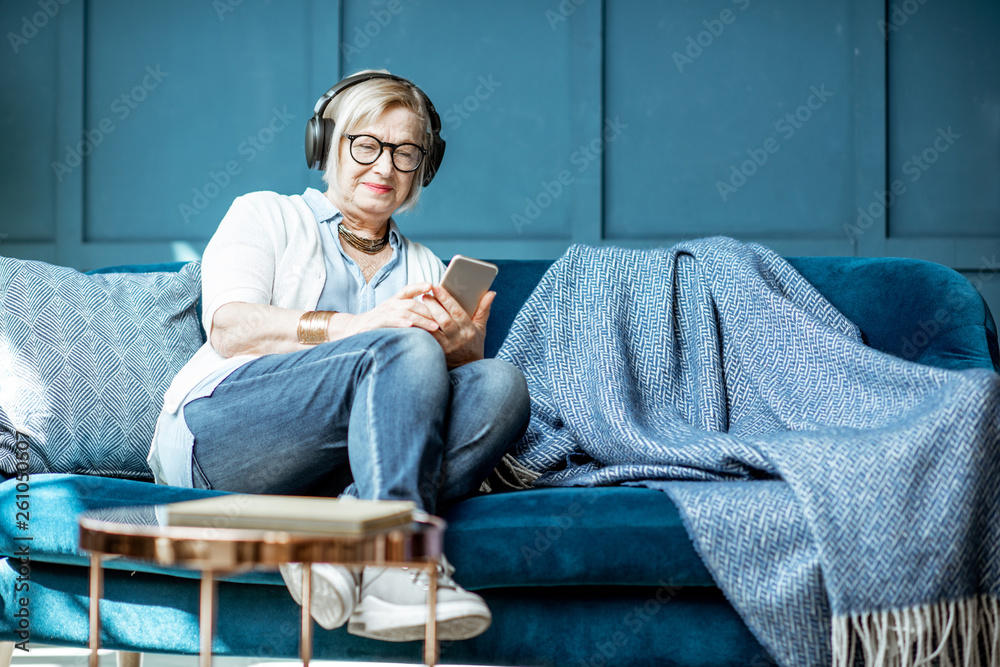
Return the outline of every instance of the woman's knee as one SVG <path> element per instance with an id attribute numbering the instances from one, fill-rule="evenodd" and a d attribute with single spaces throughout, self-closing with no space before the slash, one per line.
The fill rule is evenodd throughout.
<path id="1" fill-rule="evenodd" d="M 368 349 L 371 371 L 386 374 L 399 384 L 399 389 L 406 387 L 430 396 L 436 394 L 444 400 L 448 393 L 449 377 L 444 353 L 440 345 L 432 335 L 422 329 L 406 328 L 383 329 Z"/>
<path id="2" fill-rule="evenodd" d="M 477 361 L 470 365 L 475 369 L 475 377 L 471 379 L 476 385 L 475 394 L 488 404 L 495 405 L 505 412 L 509 412 L 515 415 L 527 415 L 530 408 L 530 403 L 526 381 L 521 371 L 513 365 L 505 361 L 493 358 Z"/>
<path id="3" fill-rule="evenodd" d="M 387 328 L 378 330 L 375 334 L 374 342 L 369 349 L 372 353 L 378 355 L 380 361 L 390 362 L 402 359 L 408 362 L 420 361 L 435 366 L 446 367 L 444 352 L 437 340 L 428 332 L 419 328 Z"/>

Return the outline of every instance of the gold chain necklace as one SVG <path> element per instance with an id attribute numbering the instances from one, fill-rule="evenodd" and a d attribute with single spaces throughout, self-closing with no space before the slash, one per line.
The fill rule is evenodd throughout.
<path id="1" fill-rule="evenodd" d="M 389 242 L 389 226 L 387 223 L 385 232 L 382 238 L 374 240 L 358 236 L 346 228 L 342 222 L 338 224 L 338 231 L 341 237 L 350 245 L 354 248 L 368 254 L 375 254 L 383 250 Z"/>

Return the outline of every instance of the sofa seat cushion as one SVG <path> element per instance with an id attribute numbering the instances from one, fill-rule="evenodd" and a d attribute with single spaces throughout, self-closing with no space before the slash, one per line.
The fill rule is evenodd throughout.
<path id="1" fill-rule="evenodd" d="M 630 487 L 571 488 L 538 489 L 475 497 L 456 504 L 441 514 L 449 522 L 445 537 L 445 552 L 456 567 L 456 579 L 464 586 L 474 589 L 521 586 L 587 586 L 610 585 L 641 586 L 715 586 L 713 579 L 696 552 L 676 507 L 665 493 L 644 488 Z"/>
<path id="2" fill-rule="evenodd" d="M 24 541 L 15 541 L 15 537 L 30 537 L 30 561 L 81 566 L 89 566 L 89 557 L 78 549 L 78 515 L 87 510 L 129 506 L 171 503 L 224 494 L 220 492 L 166 486 L 140 481 L 67 474 L 30 475 L 28 488 L 30 518 L 25 529 L 18 528 L 15 512 L 7 512 L 0 519 L 0 554 L 16 558 L 18 546 Z M 161 567 L 151 563 L 108 557 L 104 562 L 104 568 L 195 577 L 200 577 L 199 571 Z M 278 572 L 261 571 L 244 573 L 224 578 L 228 580 L 283 585 Z M 14 507 L 18 490 L 16 480 L 8 480 L 0 484 L 0 507 Z"/>
<path id="3" fill-rule="evenodd" d="M 714 586 L 714 582 L 695 551 L 674 504 L 663 492 L 627 487 L 543 489 L 475 497 L 456 504 L 441 514 L 449 523 L 445 536 L 445 552 L 457 569 L 456 580 L 470 589 L 501 587 L 618 585 L 647 586 Z M 14 556 L 18 551 L 14 536 L 31 537 L 31 560 L 80 566 L 89 564 L 86 555 L 78 550 L 77 516 L 84 510 L 175 502 L 210 496 L 219 492 L 164 486 L 144 482 L 87 476 L 50 474 L 30 476 L 31 517 L 28 530 L 18 530 L 13 511 L 0 517 L 0 554 Z M 164 568 L 148 563 L 111 558 L 104 563 L 109 568 L 197 577 L 197 571 Z M 229 579 L 282 585 L 278 572 L 262 571 L 240 574 Z M 0 506 L 13 507 L 17 490 L 14 480 L 0 484 Z"/>

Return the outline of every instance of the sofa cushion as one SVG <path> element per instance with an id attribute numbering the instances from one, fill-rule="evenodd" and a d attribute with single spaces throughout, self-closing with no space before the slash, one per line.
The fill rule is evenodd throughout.
<path id="1" fill-rule="evenodd" d="M 150 273 L 177 272 L 182 270 L 190 262 L 178 261 L 173 261 L 169 262 L 129 265 L 116 265 L 107 267 L 103 267 L 87 271 L 87 275 L 130 273 Z M 202 312 L 201 310 L 202 306 L 201 299 L 199 299 L 196 306 L 196 313 L 200 327 Z M 202 345 L 207 339 L 204 329 L 200 328 L 201 339 Z"/>
<path id="2" fill-rule="evenodd" d="M 87 565 L 89 560 L 78 548 L 77 516 L 86 510 L 176 502 L 219 495 L 222 492 L 157 485 L 150 482 L 104 478 L 86 475 L 42 474 L 30 476 L 19 490 L 17 480 L 8 480 L 0 484 L 0 506 L 14 508 L 17 494 L 28 495 L 30 518 L 25 529 L 19 529 L 14 511 L 0 514 L 0 555 L 13 556 L 17 553 L 16 536 L 31 537 L 30 551 L 32 560 L 75 565 Z M 109 566 L 116 567 L 117 563 L 109 562 Z"/>
<path id="3" fill-rule="evenodd" d="M 177 272 L 90 275 L 41 262 L 0 258 L 0 472 L 8 477 L 18 473 L 18 463 L 30 473 L 52 472 L 79 473 L 139 479 L 152 479 L 145 461 L 164 391 L 175 374 L 202 344 L 196 309 L 200 294 L 200 265 L 192 262 Z"/>
<path id="4" fill-rule="evenodd" d="M 910 361 L 948 369 L 991 368 L 1000 371 L 1000 353 L 997 346 L 997 328 L 988 307 L 976 288 L 963 276 L 950 268 L 928 261 L 899 258 L 791 257 L 787 260 L 842 313 L 862 330 L 867 344 L 873 348 Z"/>
<path id="5" fill-rule="evenodd" d="M 606 487 L 598 488 L 553 488 L 475 497 L 456 503 L 441 514 L 449 522 L 445 535 L 445 552 L 456 567 L 456 580 L 471 589 L 519 586 L 627 585 L 636 586 L 714 586 L 713 579 L 698 556 L 682 522 L 678 510 L 666 494 L 645 488 Z M 220 492 L 165 486 L 143 482 L 76 475 L 31 475 L 30 484 L 31 506 L 39 510 L 30 514 L 31 560 L 71 565 L 87 565 L 87 558 L 77 547 L 77 515 L 89 509 L 168 503 L 216 495 Z M 0 555 L 15 556 L 17 546 L 12 537 L 26 533 L 17 529 L 14 512 L 0 515 Z M 151 564 L 111 559 L 105 565 L 110 568 L 198 576 L 195 572 L 162 568 Z M 282 585 L 277 572 L 257 571 L 230 577 L 234 580 Z M 17 491 L 14 479 L 0 484 L 0 506 L 13 508 Z"/>
<path id="6" fill-rule="evenodd" d="M 89 565 L 89 557 L 78 548 L 78 515 L 88 510 L 171 503 L 220 495 L 225 492 L 174 487 L 141 481 L 104 478 L 88 475 L 43 474 L 29 476 L 26 487 L 30 505 L 30 518 L 26 529 L 19 528 L 14 511 L 0 517 L 0 555 L 16 557 L 18 553 L 17 537 L 30 537 L 30 556 L 32 561 L 79 566 Z M 194 578 L 200 576 L 196 570 L 162 567 L 151 563 L 114 558 L 104 560 L 105 568 L 158 573 Z M 279 573 L 261 570 L 241 573 L 223 579 L 234 581 L 283 585 Z M 25 487 L 19 489 L 17 481 L 12 479 L 0 484 L 0 507 L 15 507 L 16 495 L 24 491 Z"/>
<path id="7" fill-rule="evenodd" d="M 494 587 L 600 585 L 648 586 L 715 586 L 714 581 L 694 548 L 676 506 L 664 492 L 634 487 L 611 487 L 571 488 L 543 488 L 470 498 L 442 512 L 449 525 L 445 534 L 445 552 L 456 567 L 456 579 L 465 587 L 480 590 Z"/>

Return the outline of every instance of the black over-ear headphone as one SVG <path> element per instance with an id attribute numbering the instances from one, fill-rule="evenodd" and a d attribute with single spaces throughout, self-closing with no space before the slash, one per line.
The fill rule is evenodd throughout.
<path id="1" fill-rule="evenodd" d="M 425 188 L 431 181 L 439 168 L 444 155 L 446 142 L 440 137 L 441 125 L 440 118 L 429 98 L 417 87 L 407 79 L 386 73 L 363 73 L 343 79 L 325 93 L 316 103 L 313 116 L 307 123 L 305 135 L 305 152 L 307 164 L 311 169 L 325 170 L 327 155 L 334 134 L 335 120 L 323 117 L 325 110 L 334 97 L 348 88 L 363 82 L 375 79 L 389 79 L 413 85 L 425 101 L 430 117 L 432 133 L 432 142 L 428 150 L 422 184 Z"/>

